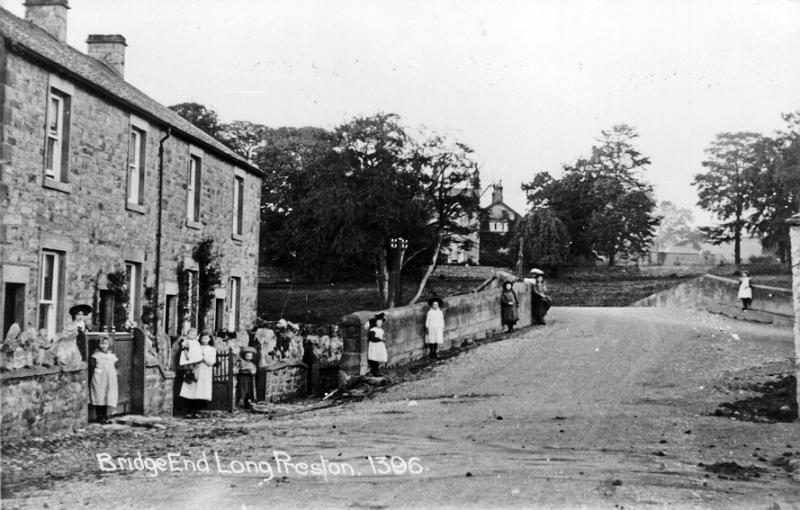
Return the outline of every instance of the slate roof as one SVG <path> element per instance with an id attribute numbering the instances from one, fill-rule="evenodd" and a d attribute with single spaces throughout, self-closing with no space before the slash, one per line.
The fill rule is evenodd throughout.
<path id="1" fill-rule="evenodd" d="M 74 81 L 123 105 L 133 113 L 149 120 L 162 127 L 171 127 L 174 134 L 187 139 L 217 156 L 261 177 L 262 172 L 242 157 L 173 111 L 157 102 L 130 84 L 100 61 L 81 52 L 55 37 L 29 21 L 19 18 L 0 6 L 0 33 L 5 40 L 8 50 L 26 55 L 64 74 Z"/>

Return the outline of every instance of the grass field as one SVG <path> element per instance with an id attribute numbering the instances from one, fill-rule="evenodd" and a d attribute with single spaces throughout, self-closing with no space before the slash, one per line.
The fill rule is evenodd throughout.
<path id="1" fill-rule="evenodd" d="M 358 283 L 316 284 L 273 284 L 259 288 L 259 317 L 265 320 L 275 320 L 282 318 L 296 322 L 323 324 L 338 322 L 341 317 L 355 311 L 380 309 L 378 294 L 374 283 Z M 643 277 L 621 273 L 605 274 L 594 272 L 589 274 L 569 276 L 549 280 L 547 284 L 555 306 L 626 306 L 652 294 L 679 284 L 691 277 Z M 431 279 L 426 287 L 421 302 L 434 295 L 445 296 L 469 292 L 481 284 L 480 280 Z M 409 283 L 404 285 L 403 294 L 405 300 L 409 299 L 416 290 L 415 285 Z"/>

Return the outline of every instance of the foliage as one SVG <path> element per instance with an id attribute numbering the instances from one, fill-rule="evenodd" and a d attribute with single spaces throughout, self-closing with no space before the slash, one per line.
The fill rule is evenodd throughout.
<path id="1" fill-rule="evenodd" d="M 215 136 L 222 142 L 234 151 L 252 163 L 254 162 L 259 150 L 265 146 L 269 128 L 263 125 L 254 123 L 247 121 L 233 121 L 235 122 L 219 125 L 215 131 Z"/>
<path id="2" fill-rule="evenodd" d="M 702 164 L 706 171 L 695 176 L 692 184 L 698 188 L 698 205 L 714 214 L 721 220 L 717 225 L 700 228 L 714 244 L 734 241 L 734 258 L 737 265 L 741 263 L 740 249 L 742 232 L 745 227 L 744 214 L 753 201 L 754 182 L 748 177 L 754 169 L 759 167 L 760 148 L 764 142 L 762 135 L 750 132 L 718 133 L 706 151 L 708 158 Z"/>
<path id="3" fill-rule="evenodd" d="M 763 137 L 754 147 L 756 162 L 746 173 L 747 177 L 752 183 L 752 194 L 750 198 L 751 213 L 747 219 L 749 232 L 760 237 L 764 249 L 774 250 L 782 263 L 790 262 L 790 251 L 789 226 L 785 221 L 800 210 L 800 111 L 782 115 L 787 125 L 784 130 L 778 131 L 774 137 Z"/>
<path id="4" fill-rule="evenodd" d="M 517 223 L 510 245 L 515 247 L 521 238 L 523 242 L 523 256 L 530 264 L 548 269 L 548 273 L 554 272 L 566 262 L 569 251 L 569 235 L 564 224 L 552 210 L 546 207 L 540 207 L 530 212 Z"/>
<path id="5" fill-rule="evenodd" d="M 206 316 L 214 303 L 215 291 L 222 283 L 219 261 L 221 254 L 215 247 L 213 238 L 208 237 L 202 240 L 196 245 L 192 253 L 192 257 L 198 264 L 198 290 L 196 295 L 198 296 L 198 310 L 197 308 L 198 319 L 197 323 L 201 329 L 205 327 L 206 323 Z"/>
<path id="6" fill-rule="evenodd" d="M 122 270 L 118 270 L 107 274 L 108 290 L 113 298 L 114 302 L 113 319 L 113 326 L 116 331 L 125 331 L 128 318 L 129 295 L 128 290 L 128 279 L 126 271 Z"/>
<path id="7" fill-rule="evenodd" d="M 572 165 L 563 165 L 564 175 L 557 179 L 544 172 L 535 175 L 532 181 L 522 185 L 533 208 L 548 207 L 565 226 L 571 241 L 569 255 L 570 259 L 591 261 L 602 255 L 611 267 L 619 256 L 638 257 L 646 251 L 660 220 L 653 212 L 655 206 L 652 187 L 638 175 L 649 163 L 649 159 L 638 151 L 633 144 L 639 133 L 627 125 L 616 125 L 609 131 L 603 131 L 589 158 L 578 158 Z"/>
<path id="8" fill-rule="evenodd" d="M 661 201 L 655 211 L 656 216 L 661 217 L 661 222 L 655 231 L 654 238 L 654 243 L 656 251 L 660 251 L 669 247 L 682 240 L 689 240 L 693 242 L 703 242 L 704 236 L 692 226 L 694 219 L 691 209 L 681 208 L 669 201 Z"/>
<path id="9" fill-rule="evenodd" d="M 205 106 L 194 102 L 185 102 L 169 106 L 170 109 L 174 111 L 205 132 L 210 135 L 216 137 L 219 129 L 219 123 L 218 116 L 216 111 Z"/>

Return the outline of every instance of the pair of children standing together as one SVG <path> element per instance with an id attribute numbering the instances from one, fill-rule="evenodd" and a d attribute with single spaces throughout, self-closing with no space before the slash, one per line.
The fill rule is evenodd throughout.
<path id="1" fill-rule="evenodd" d="M 379 313 L 369 319 L 368 334 L 368 348 L 367 357 L 369 368 L 369 376 L 381 377 L 380 363 L 386 363 L 388 359 L 385 343 L 385 333 L 383 326 L 385 319 L 385 313 Z M 425 342 L 429 350 L 429 356 L 433 359 L 438 359 L 438 346 L 443 343 L 444 329 L 444 317 L 441 307 L 443 303 L 440 298 L 436 297 L 428 301 L 430 308 L 426 315 L 425 330 L 426 328 Z"/>

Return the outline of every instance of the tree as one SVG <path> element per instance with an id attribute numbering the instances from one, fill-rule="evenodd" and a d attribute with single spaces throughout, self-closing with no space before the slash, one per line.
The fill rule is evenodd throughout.
<path id="1" fill-rule="evenodd" d="M 538 207 L 527 214 L 517 223 L 512 240 L 511 245 L 516 247 L 522 240 L 523 256 L 530 264 L 546 268 L 551 272 L 555 271 L 566 262 L 569 251 L 569 235 L 565 226 L 555 213 L 549 207 Z"/>
<path id="2" fill-rule="evenodd" d="M 478 192 L 480 186 L 477 167 L 471 156 L 473 150 L 461 142 L 449 140 L 441 135 L 426 135 L 421 143 L 417 143 L 412 156 L 412 166 L 421 179 L 423 198 L 423 206 L 429 219 L 426 225 L 430 231 L 430 259 L 426 270 L 410 303 L 415 303 L 421 295 L 429 278 L 435 267 L 442 248 L 448 248 L 455 242 L 458 236 L 470 233 L 471 225 L 480 208 Z"/>
<path id="3" fill-rule="evenodd" d="M 696 232 L 692 225 L 694 221 L 693 215 L 690 209 L 682 208 L 678 207 L 670 201 L 661 201 L 654 213 L 661 218 L 661 223 L 655 231 L 654 238 L 655 251 L 660 251 L 688 237 L 693 237 Z"/>
<path id="4" fill-rule="evenodd" d="M 714 244 L 734 241 L 734 260 L 737 265 L 741 263 L 741 235 L 746 225 L 744 215 L 752 203 L 754 186 L 752 180 L 748 178 L 759 166 L 760 148 L 764 142 L 761 134 L 749 132 L 719 133 L 705 151 L 709 158 L 701 163 L 706 172 L 694 175 L 693 185 L 697 187 L 700 207 L 716 215 L 720 224 L 700 228 Z"/>
<path id="5" fill-rule="evenodd" d="M 258 152 L 267 143 L 267 139 L 269 135 L 269 128 L 263 125 L 252 123 L 248 121 L 235 121 L 231 123 L 219 125 L 216 130 L 216 137 L 235 152 L 243 157 L 253 164 Z"/>
<path id="6" fill-rule="evenodd" d="M 170 109 L 174 111 L 211 136 L 216 137 L 219 129 L 219 124 L 217 112 L 200 104 L 192 102 L 186 102 L 169 106 Z"/>
<path id="7" fill-rule="evenodd" d="M 549 207 L 565 226 L 570 238 L 570 258 L 576 261 L 592 261 L 602 254 L 610 265 L 614 265 L 619 256 L 638 257 L 647 250 L 660 219 L 652 213 L 655 207 L 652 187 L 639 175 L 649 163 L 649 158 L 641 154 L 633 145 L 638 133 L 631 127 L 623 124 L 614 126 L 608 131 L 604 131 L 593 147 L 589 158 L 578 158 L 572 165 L 565 165 L 563 177 L 556 179 L 546 173 L 538 173 L 531 182 L 522 186 L 528 194 L 528 200 L 534 209 L 541 206 Z"/>
<path id="8" fill-rule="evenodd" d="M 750 204 L 752 212 L 748 218 L 748 230 L 751 234 L 759 236 L 764 249 L 774 250 L 783 263 L 790 262 L 791 250 L 787 219 L 800 210 L 800 111 L 781 115 L 788 125 L 773 137 L 764 137 L 754 145 L 755 164 L 746 172 L 746 178 L 752 182 L 752 194 L 750 198 Z"/>

